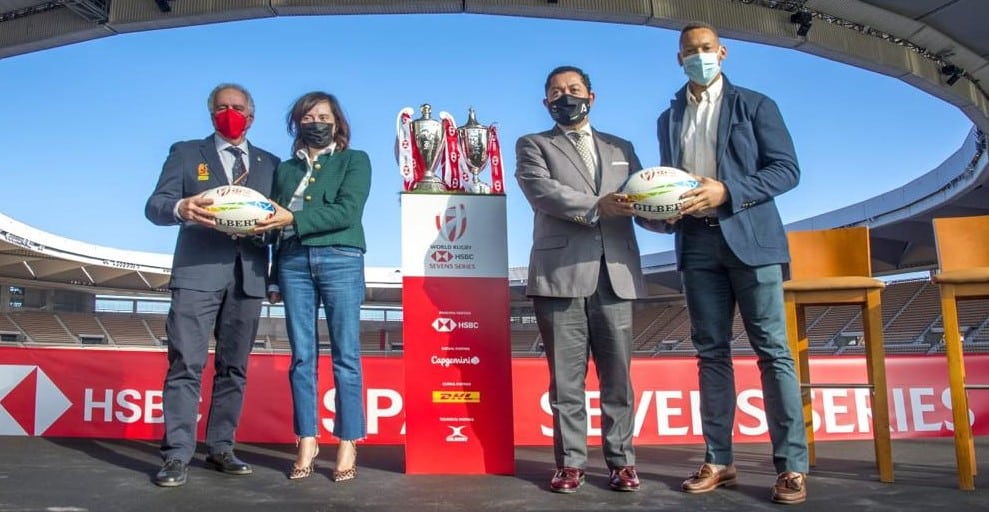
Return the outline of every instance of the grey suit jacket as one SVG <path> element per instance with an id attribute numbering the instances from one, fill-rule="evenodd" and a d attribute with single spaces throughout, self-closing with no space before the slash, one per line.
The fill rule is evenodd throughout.
<path id="1" fill-rule="evenodd" d="M 243 291 L 247 296 L 264 297 L 269 260 L 267 247 L 249 238 L 234 239 L 229 235 L 193 222 L 183 222 L 180 227 L 173 258 L 173 265 L 169 287 L 202 291 L 217 291 L 227 286 L 233 276 L 237 260 L 241 261 Z M 229 184 L 217 151 L 213 134 L 204 139 L 179 142 L 172 145 L 156 186 L 146 204 L 145 215 L 152 223 L 163 226 L 180 224 L 174 213 L 177 202 L 186 197 L 195 195 L 212 188 Z M 270 153 L 249 144 L 249 173 L 245 185 L 269 197 L 279 159 Z"/>
<path id="2" fill-rule="evenodd" d="M 605 261 L 612 286 L 617 296 L 624 299 L 634 299 L 644 295 L 639 251 L 631 218 L 597 218 L 596 204 L 600 197 L 618 190 L 630 174 L 642 169 L 631 142 L 592 129 L 600 164 L 600 188 L 586 170 L 576 149 L 561 129 L 555 129 L 522 137 L 516 143 L 516 179 L 534 211 L 533 245 L 530 256 L 527 295 L 550 297 L 588 297 L 597 289 L 602 257 Z"/>

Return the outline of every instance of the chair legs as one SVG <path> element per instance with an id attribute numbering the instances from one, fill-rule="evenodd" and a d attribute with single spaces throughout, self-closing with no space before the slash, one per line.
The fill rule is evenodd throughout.
<path id="1" fill-rule="evenodd" d="M 811 390 L 807 385 L 809 380 L 808 341 L 806 331 L 806 325 L 803 307 L 796 305 L 795 299 L 792 294 L 786 293 L 785 298 L 785 305 L 789 348 L 794 361 L 795 371 L 800 389 L 803 406 L 803 414 L 808 446 L 808 460 L 810 466 L 814 466 L 816 462 L 816 454 L 813 425 L 813 416 Z"/>
<path id="2" fill-rule="evenodd" d="M 959 488 L 963 490 L 974 490 L 974 476 L 976 472 L 974 442 L 968 415 L 968 404 L 965 386 L 965 374 L 962 347 L 954 286 L 941 284 L 941 301 L 951 400 Z"/>
<path id="3" fill-rule="evenodd" d="M 871 387 L 871 413 L 876 461 L 880 481 L 890 483 L 894 481 L 889 416 L 888 392 L 887 390 L 881 316 L 880 289 L 867 292 L 865 301 L 862 305 L 863 326 L 865 330 L 865 351 L 868 380 Z M 786 293 L 785 300 L 788 340 L 801 390 L 808 447 L 809 462 L 811 466 L 816 465 L 816 453 L 813 428 L 813 417 L 809 363 L 809 343 L 806 330 L 805 306 L 798 303 L 794 294 Z"/>
<path id="4" fill-rule="evenodd" d="M 863 307 L 863 325 L 865 333 L 865 350 L 867 372 L 871 386 L 871 410 L 876 459 L 881 481 L 887 483 L 894 482 L 889 421 L 889 409 L 885 367 L 884 337 L 882 331 L 882 316 L 879 290 L 870 290 L 867 294 L 867 300 Z"/>

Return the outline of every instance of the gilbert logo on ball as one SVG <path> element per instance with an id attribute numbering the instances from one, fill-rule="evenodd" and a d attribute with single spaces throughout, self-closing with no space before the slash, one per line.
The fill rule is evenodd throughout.
<path id="1" fill-rule="evenodd" d="M 275 208 L 264 195 L 248 187 L 232 185 L 213 188 L 202 193 L 200 197 L 212 199 L 214 203 L 206 208 L 215 216 L 215 228 L 220 231 L 231 234 L 248 234 L 258 221 L 271 217 L 275 212 Z"/>
<path id="2" fill-rule="evenodd" d="M 682 202 L 680 196 L 684 193 L 699 186 L 699 182 L 682 170 L 670 167 L 651 167 L 639 171 L 630 175 L 620 190 L 629 196 L 637 215 L 647 219 L 656 220 L 664 220 L 678 216 Z"/>

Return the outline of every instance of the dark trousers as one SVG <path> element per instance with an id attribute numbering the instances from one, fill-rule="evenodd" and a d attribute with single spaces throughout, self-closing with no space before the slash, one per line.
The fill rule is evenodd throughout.
<path id="1" fill-rule="evenodd" d="M 207 422 L 205 442 L 210 453 L 219 453 L 232 450 L 237 426 L 241 414 L 246 378 L 248 359 L 257 331 L 262 299 L 244 295 L 238 282 L 232 281 L 227 288 L 213 292 L 173 288 L 171 305 L 166 324 L 169 366 L 163 389 L 163 405 L 165 432 L 161 447 L 162 459 L 178 459 L 188 463 L 195 452 L 198 416 L 203 368 L 207 362 L 209 333 L 212 328 L 217 342 L 214 361 L 215 372 Z"/>
<path id="2" fill-rule="evenodd" d="M 702 428 L 707 448 L 705 462 L 731 465 L 734 461 L 732 441 L 737 400 L 731 351 L 732 324 L 737 304 L 750 343 L 758 358 L 768 430 L 773 448 L 774 465 L 778 473 L 786 471 L 808 472 L 808 449 L 804 426 L 800 391 L 787 341 L 780 265 L 750 266 L 739 260 L 728 246 L 719 228 L 688 221 L 683 230 L 682 266 L 687 305 L 691 321 L 693 343 L 697 350 Z"/>

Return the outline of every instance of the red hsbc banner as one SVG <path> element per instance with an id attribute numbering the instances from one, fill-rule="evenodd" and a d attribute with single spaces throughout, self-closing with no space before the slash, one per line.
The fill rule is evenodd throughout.
<path id="1" fill-rule="evenodd" d="M 452 194 L 403 194 L 402 199 L 403 330 L 405 372 L 406 472 L 417 474 L 514 474 L 514 451 L 512 411 L 511 343 L 508 319 L 510 311 L 507 256 L 505 196 Z"/>
<path id="2" fill-rule="evenodd" d="M 163 433 L 161 391 L 167 363 L 164 350 L 0 347 L 0 435 L 145 439 L 160 439 Z M 634 359 L 631 367 L 636 399 L 634 442 L 643 445 L 701 443 L 701 435 L 695 359 L 689 358 Z M 953 435 L 946 360 L 941 356 L 904 355 L 887 357 L 891 431 L 894 438 L 944 437 Z M 240 441 L 258 443 L 294 443 L 288 375 L 289 354 L 253 354 L 251 358 L 244 411 L 237 437 Z M 412 444 L 405 436 L 407 367 L 401 358 L 364 357 L 364 370 L 369 444 Z M 515 445 L 551 445 L 551 415 L 547 399 L 548 372 L 544 358 L 517 358 L 510 362 L 514 402 L 507 418 L 495 418 L 489 430 L 509 430 L 506 426 L 513 422 Z M 866 389 L 817 389 L 814 394 L 815 440 L 871 439 L 871 410 Z M 735 440 L 739 442 L 768 442 L 758 371 L 754 357 L 736 357 L 737 408 Z M 853 356 L 829 357 L 815 356 L 810 360 L 811 375 L 815 383 L 866 382 L 864 357 Z M 322 364 L 319 385 L 321 399 L 320 424 L 329 439 L 334 417 L 334 392 L 329 364 Z M 989 391 L 969 390 L 969 416 L 975 435 L 989 435 Z M 589 433 L 592 442 L 600 442 L 600 415 L 597 386 L 593 370 L 589 372 L 587 391 Z M 989 354 L 972 354 L 964 358 L 970 383 L 989 384 Z M 208 413 L 212 360 L 204 373 L 204 400 L 200 411 L 203 421 Z M 486 427 L 470 426 L 464 436 Z M 206 422 L 200 421 L 200 438 Z M 469 409 L 470 401 L 457 404 Z M 472 371 L 473 364 L 460 370 Z"/>

